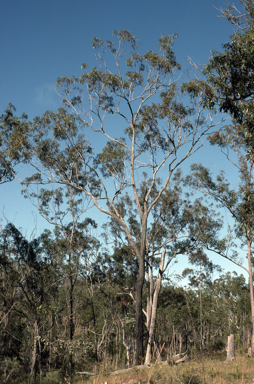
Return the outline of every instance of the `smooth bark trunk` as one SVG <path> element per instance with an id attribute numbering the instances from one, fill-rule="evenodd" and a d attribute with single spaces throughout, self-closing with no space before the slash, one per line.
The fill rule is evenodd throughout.
<path id="1" fill-rule="evenodd" d="M 230 334 L 232 335 L 228 336 L 228 344 L 227 357 L 227 361 L 229 361 L 229 362 L 235 359 L 235 354 L 234 347 L 235 349 L 234 338 L 234 334 Z"/>
<path id="2" fill-rule="evenodd" d="M 149 265 L 147 267 L 146 279 L 147 285 L 147 302 L 146 321 L 146 326 L 148 331 L 149 331 L 151 318 L 152 305 L 152 301 L 154 289 L 153 274 L 153 263 L 152 256 L 149 261 Z M 150 269 L 150 273 L 149 271 Z"/>
<path id="3" fill-rule="evenodd" d="M 74 331 L 73 312 L 73 293 L 74 285 L 72 276 L 70 276 L 70 303 L 69 301 L 70 307 L 70 319 L 69 323 L 70 341 L 70 346 L 72 343 Z M 73 359 L 72 352 L 70 349 L 69 354 L 69 375 L 70 383 L 72 380 L 73 363 Z"/>
<path id="4" fill-rule="evenodd" d="M 158 363 L 161 363 L 162 361 L 161 355 L 161 351 L 159 343 L 154 334 L 154 346 L 156 354 L 156 359 Z"/>
<path id="5" fill-rule="evenodd" d="M 144 268 L 144 257 L 139 258 L 139 270 L 138 277 L 136 283 L 136 344 L 135 361 L 135 365 L 139 365 L 142 361 L 143 357 L 143 322 L 142 301 L 142 296 L 144 280 L 145 273 Z"/>
<path id="6" fill-rule="evenodd" d="M 251 252 L 251 243 L 249 239 L 248 240 L 248 258 L 249 276 L 250 293 L 251 305 L 251 311 L 252 329 L 252 333 L 251 346 L 252 356 L 254 356 L 254 302 L 253 283 L 252 271 Z"/>
<path id="7" fill-rule="evenodd" d="M 121 323 L 122 329 L 123 344 L 126 349 L 127 361 L 127 365 L 128 369 L 130 365 L 130 349 L 131 349 L 130 345 L 127 344 L 125 336 L 125 327 L 124 322 L 120 317 L 119 315 L 118 317 Z"/>
<path id="8" fill-rule="evenodd" d="M 159 268 L 159 273 L 155 284 L 155 288 L 153 298 L 151 314 L 151 320 L 147 319 L 147 324 L 150 324 L 149 329 L 149 337 L 147 347 L 145 362 L 145 365 L 150 365 L 151 361 L 152 344 L 154 340 L 154 336 L 156 320 L 157 312 L 158 297 L 160 290 L 163 271 L 165 258 L 166 251 L 163 251 Z M 158 351 L 157 361 L 161 361 L 160 355 L 160 351 Z"/>

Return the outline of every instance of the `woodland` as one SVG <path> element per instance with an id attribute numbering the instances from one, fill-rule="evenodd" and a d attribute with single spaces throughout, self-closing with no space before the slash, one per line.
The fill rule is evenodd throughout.
<path id="1" fill-rule="evenodd" d="M 78 372 L 98 373 L 103 369 L 114 370 L 169 361 L 177 354 L 195 356 L 225 351 L 229 334 L 235 334 L 235 348 L 254 357 L 254 301 L 253 290 L 254 182 L 253 177 L 254 155 L 254 0 L 241 0 L 243 8 L 241 12 L 233 5 L 220 12 L 238 30 L 222 48 L 222 52 L 212 51 L 212 56 L 206 66 L 200 68 L 193 62 L 193 77 L 183 82 L 181 68 L 172 49 L 177 35 L 160 37 L 157 51 L 141 52 L 136 37 L 127 30 L 114 31 L 112 40 L 93 39 L 92 46 L 97 53 L 98 66 L 90 69 L 87 63 L 82 64 L 83 75 L 57 78 L 56 91 L 63 101 L 58 111 L 47 111 L 30 122 L 25 114 L 16 117 L 14 106 L 10 104 L 1 116 L 0 133 L 0 183 L 11 183 L 17 177 L 22 185 L 22 194 L 49 224 L 38 237 L 27 238 L 15 223 L 7 222 L 0 230 L 0 375 L 2 383 L 72 382 Z M 222 168 L 215 174 L 200 161 L 193 163 L 192 156 L 196 158 L 204 141 L 223 154 L 233 168 L 237 185 Z M 213 253 L 241 267 L 243 274 L 224 271 L 220 265 L 213 262 Z M 176 276 L 171 276 L 169 268 L 181 259 L 182 271 Z M 93 212 L 99 212 L 105 219 L 98 223 Z M 18 171 L 20 164 L 28 175 L 24 179 Z M 225 219 L 225 211 L 230 218 L 230 226 Z"/>

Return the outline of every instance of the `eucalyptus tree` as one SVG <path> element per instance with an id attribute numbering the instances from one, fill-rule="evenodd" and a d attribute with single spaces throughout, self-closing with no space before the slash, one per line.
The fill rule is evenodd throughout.
<path id="1" fill-rule="evenodd" d="M 0 287 L 1 285 L 0 294 L 0 331 L 1 353 L 1 359 L 4 360 L 4 357 L 20 357 L 20 348 L 21 342 L 18 336 L 23 332 L 22 326 L 19 330 L 15 323 L 14 319 L 18 317 L 18 310 L 15 312 L 20 296 L 18 283 L 19 279 L 19 275 L 15 269 L 15 260 L 12 256 L 11 248 L 6 235 L 6 231 L 2 228 L 0 235 Z"/>
<path id="2" fill-rule="evenodd" d="M 209 136 L 209 140 L 212 145 L 218 145 L 228 160 L 234 165 L 240 181 L 237 188 L 231 186 L 223 171 L 218 174 L 216 178 L 213 177 L 209 169 L 200 164 L 196 164 L 192 165 L 192 173 L 187 178 L 188 183 L 201 192 L 211 197 L 217 201 L 219 206 L 227 209 L 233 219 L 234 227 L 230 230 L 228 240 L 221 241 L 221 248 L 217 248 L 217 252 L 237 265 L 243 268 L 247 273 L 249 278 L 252 325 L 253 329 L 252 336 L 252 353 L 254 353 L 254 306 L 253 277 L 252 252 L 254 235 L 254 152 L 252 147 L 246 140 L 245 127 L 238 124 L 231 124 Z M 248 267 L 247 269 L 237 257 L 236 245 L 240 247 L 242 252 L 247 253 Z M 239 239 L 240 244 L 237 244 L 233 239 Z"/>
<path id="3" fill-rule="evenodd" d="M 218 144 L 226 156 L 237 168 L 241 183 L 236 190 L 230 188 L 230 184 L 226 181 L 223 173 L 217 176 L 217 180 L 213 179 L 209 170 L 200 165 L 193 166 L 194 185 L 214 197 L 220 204 L 228 209 L 234 219 L 236 236 L 247 245 L 248 268 L 244 268 L 249 275 L 253 330 L 252 341 L 252 353 L 254 353 L 254 304 L 251 260 L 253 236 L 253 167 L 254 133 L 253 129 L 254 123 L 254 95 L 253 91 L 254 77 L 254 26 L 253 22 L 254 10 L 254 0 L 240 0 L 241 5 L 238 9 L 235 5 L 229 5 L 225 10 L 221 10 L 222 15 L 239 30 L 231 36 L 231 41 L 223 46 L 224 52 L 212 51 L 212 57 L 203 71 L 207 78 L 207 89 L 209 89 L 205 103 L 209 107 L 219 106 L 220 110 L 229 114 L 232 119 L 232 125 L 225 127 L 224 131 L 217 132 L 209 138 L 212 144 Z M 199 82 L 192 81 L 188 88 L 191 94 L 195 95 L 195 88 Z M 236 154 L 236 160 L 232 155 L 232 151 Z"/>
<path id="4" fill-rule="evenodd" d="M 225 274 L 214 280 L 213 293 L 214 291 L 213 301 L 214 303 L 213 308 L 217 318 L 219 320 L 215 326 L 215 331 L 219 331 L 223 334 L 225 342 L 227 336 L 233 332 L 236 336 L 236 341 L 247 347 L 251 338 L 251 330 L 252 326 L 251 321 L 251 309 L 249 297 L 249 287 L 243 274 L 239 275 L 235 272 L 232 273 L 228 272 Z"/>
<path id="5" fill-rule="evenodd" d="M 89 70 L 87 64 L 82 65 L 83 74 L 79 77 L 62 77 L 57 80 L 58 93 L 63 99 L 63 107 L 55 112 L 47 111 L 43 116 L 35 118 L 30 128 L 30 153 L 29 164 L 36 169 L 26 180 L 26 184 L 56 184 L 67 185 L 84 195 L 88 196 L 98 210 L 116 221 L 123 230 L 138 264 L 138 275 L 135 283 L 136 307 L 136 362 L 140 361 L 143 351 L 142 295 L 145 273 L 145 262 L 147 251 L 147 241 L 148 225 L 153 208 L 157 205 L 170 184 L 172 176 L 182 163 L 188 159 L 202 145 L 201 139 L 218 121 L 213 110 L 208 111 L 202 105 L 202 100 L 207 97 L 207 88 L 200 82 L 196 96 L 187 101 L 187 94 L 178 85 L 180 65 L 176 60 L 172 47 L 176 36 L 164 36 L 159 39 L 158 51 L 141 54 L 135 36 L 126 30 L 113 32 L 117 43 L 93 38 L 93 48 L 97 51 L 98 66 Z M 136 221 L 140 231 L 140 242 L 135 242 L 129 222 L 123 217 L 123 209 L 128 210 L 128 206 L 119 206 L 119 199 L 125 192 L 137 209 Z M 137 193 L 144 181 L 143 195 Z M 158 184 L 157 178 L 161 178 L 162 184 Z"/>
<path id="6" fill-rule="evenodd" d="M 18 164 L 19 164 L 25 160 L 28 153 L 29 145 L 29 141 L 27 135 L 29 127 L 27 120 L 27 116 L 24 114 L 19 118 L 14 115 L 15 107 L 11 104 L 9 104 L 7 109 L 3 112 L 5 112 L 0 118 L 0 184 L 11 181 L 15 178 L 15 170 Z"/>
<path id="7" fill-rule="evenodd" d="M 181 186 L 182 180 L 182 171 L 175 173 L 157 205 L 151 209 L 151 218 L 147 227 L 145 267 L 146 293 L 146 304 L 143 310 L 146 320 L 145 324 L 147 329 L 147 346 L 145 364 L 149 366 L 152 356 L 152 345 L 154 344 L 157 360 L 161 359 L 155 332 L 158 300 L 163 278 L 169 266 L 176 262 L 179 255 L 186 258 L 188 254 L 192 255 L 195 249 L 209 243 L 210 247 L 214 247 L 217 237 L 222 225 L 215 212 L 211 212 L 211 207 L 203 206 L 201 199 L 194 201 L 190 198 L 189 194 L 184 192 Z M 111 218 L 109 222 L 104 225 L 104 237 L 107 244 L 112 244 L 116 247 L 113 255 L 104 260 L 108 268 L 103 267 L 106 274 L 128 294 L 135 301 L 133 293 L 134 281 L 138 273 L 138 263 L 125 235 L 124 229 L 119 225 L 117 221 Z M 141 230 L 137 220 L 137 209 L 134 203 L 126 195 L 119 198 L 119 207 L 122 211 L 123 218 L 128 221 L 135 244 L 140 244 Z M 162 181 L 157 179 L 157 184 L 154 188 L 148 201 L 157 194 Z M 145 180 L 138 191 L 141 200 L 146 186 Z"/>
<path id="8" fill-rule="evenodd" d="M 253 89 L 254 79 L 254 0 L 240 0 L 241 5 L 238 9 L 235 5 L 228 6 L 225 10 L 221 10 L 222 15 L 232 24 L 238 28 L 237 32 L 232 35 L 229 43 L 223 45 L 223 52 L 212 51 L 212 57 L 205 68 L 204 72 L 207 76 L 208 82 L 214 87 L 214 91 L 210 93 L 209 99 L 210 105 L 219 105 L 221 110 L 228 113 L 232 116 L 236 123 L 241 124 L 246 133 L 246 141 L 249 146 L 254 147 L 254 93 Z"/>
<path id="9" fill-rule="evenodd" d="M 41 238 L 34 239 L 29 242 L 13 224 L 8 223 L 1 233 L 1 242 L 3 246 L 1 246 L 2 255 L 1 260 L 6 259 L 5 263 L 9 263 L 9 274 L 14 275 L 13 286 L 13 294 L 18 296 L 13 304 L 13 308 L 9 308 L 9 312 L 13 312 L 30 334 L 29 349 L 31 352 L 30 360 L 31 368 L 31 382 L 34 383 L 36 374 L 36 366 L 39 366 L 40 378 L 40 382 L 42 382 L 42 352 L 43 346 L 42 337 L 47 327 L 47 313 L 51 303 L 51 296 L 56 289 L 53 285 L 56 276 L 50 260 L 47 253 L 43 248 Z M 5 292 L 6 296 L 4 303 L 8 301 L 9 292 Z M 22 348 L 25 343 L 20 340 Z M 7 275 L 4 282 L 8 283 Z M 1 262 L 1 270 L 4 265 Z M 16 357 L 20 355 L 20 353 L 16 353 Z M 28 360 L 26 355 L 24 360 Z"/>
<path id="10" fill-rule="evenodd" d="M 93 261 L 95 260 L 100 245 L 98 239 L 90 232 L 98 226 L 92 218 L 81 218 L 87 211 L 90 206 L 90 201 L 86 197 L 83 199 L 75 189 L 68 185 L 64 187 L 54 188 L 50 190 L 42 188 L 38 191 L 28 188 L 22 191 L 25 197 L 30 199 L 32 203 L 38 210 L 40 214 L 49 224 L 53 226 L 53 234 L 48 230 L 44 232 L 44 241 L 46 246 L 51 247 L 51 252 L 57 265 L 61 271 L 61 278 L 63 281 L 67 279 L 69 283 L 67 305 L 69 312 L 69 339 L 67 343 L 69 356 L 68 367 L 69 376 L 71 382 L 73 374 L 73 355 L 72 351 L 74 342 L 75 324 L 74 326 L 75 309 L 78 305 L 74 299 L 74 290 L 81 277 L 86 277 Z M 50 246 L 48 243 L 49 237 L 51 239 Z"/>
<path id="11" fill-rule="evenodd" d="M 185 278 L 188 277 L 189 282 L 189 286 L 195 289 L 199 290 L 199 297 L 200 333 L 199 331 L 200 339 L 200 346 L 203 350 L 205 346 L 205 340 L 208 347 L 210 340 L 211 336 L 212 322 L 213 316 L 212 312 L 213 310 L 212 306 L 213 286 L 213 281 L 215 276 L 215 272 L 221 272 L 221 267 L 215 264 L 209 259 L 207 255 L 202 248 L 197 249 L 189 253 L 188 261 L 191 267 L 185 268 L 181 276 Z"/>

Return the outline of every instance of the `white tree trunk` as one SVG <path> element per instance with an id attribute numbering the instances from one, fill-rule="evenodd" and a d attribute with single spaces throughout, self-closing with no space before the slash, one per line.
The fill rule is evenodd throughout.
<path id="1" fill-rule="evenodd" d="M 151 257 L 149 263 L 150 265 L 147 272 L 146 271 L 147 290 L 147 303 L 146 322 L 146 327 L 148 330 L 149 332 L 151 318 L 152 308 L 152 299 L 154 290 L 153 277 L 153 261 Z M 150 274 L 149 272 L 150 269 Z"/>
<path id="2" fill-rule="evenodd" d="M 234 347 L 235 349 L 234 338 L 234 334 L 230 334 L 232 335 L 228 336 L 228 344 L 227 357 L 227 361 L 231 361 L 235 359 L 235 354 Z"/>
<path id="3" fill-rule="evenodd" d="M 250 294 L 251 304 L 251 313 L 252 327 L 252 331 L 251 348 L 252 356 L 254 356 L 254 299 L 253 284 L 252 273 L 251 248 L 251 242 L 248 238 L 248 257 L 249 275 Z"/>
<path id="4" fill-rule="evenodd" d="M 158 297 L 160 290 L 163 271 L 165 258 L 166 251 L 163 251 L 161 258 L 159 269 L 159 273 L 155 284 L 155 288 L 153 296 L 152 308 L 151 315 L 151 319 L 150 323 L 148 318 L 147 320 L 147 324 L 151 323 L 150 324 L 148 331 L 149 331 L 149 336 L 145 360 L 145 365 L 150 365 L 151 359 L 151 355 L 152 345 L 154 338 L 154 334 L 156 321 L 157 309 Z M 160 352 L 161 351 L 157 351 L 157 360 L 161 362 Z"/>

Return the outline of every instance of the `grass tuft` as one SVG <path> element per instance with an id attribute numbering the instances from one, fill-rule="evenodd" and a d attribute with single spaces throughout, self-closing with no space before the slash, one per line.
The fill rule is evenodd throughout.
<path id="1" fill-rule="evenodd" d="M 84 377 L 76 378 L 75 384 L 147 384 L 234 384 L 254 384 L 254 358 L 249 358 L 240 351 L 242 353 L 236 353 L 236 359 L 231 363 L 226 362 L 226 358 L 225 354 L 218 354 L 213 356 L 209 356 L 199 359 L 174 366 L 164 365 L 157 365 L 153 366 L 149 369 L 139 370 L 138 369 L 117 375 L 113 376 L 110 376 L 103 374 L 97 377 L 91 378 Z"/>

